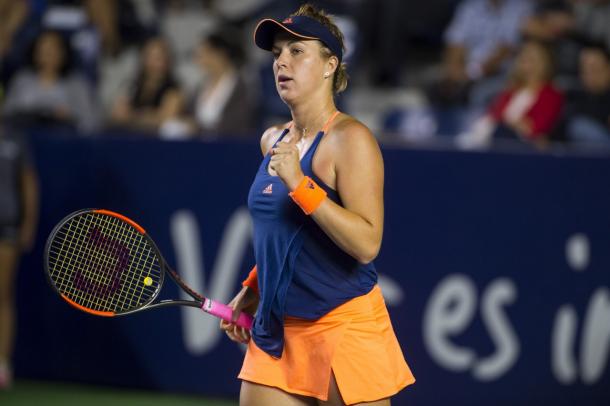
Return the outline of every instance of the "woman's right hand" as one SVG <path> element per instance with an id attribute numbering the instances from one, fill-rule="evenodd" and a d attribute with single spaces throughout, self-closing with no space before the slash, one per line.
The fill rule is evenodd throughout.
<path id="1" fill-rule="evenodd" d="M 235 322 L 242 311 L 252 315 L 255 313 L 258 306 L 259 296 L 251 288 L 244 286 L 241 290 L 231 301 L 228 305 L 233 309 L 233 322 L 230 323 L 224 320 L 220 320 L 220 327 L 232 341 L 245 344 L 249 341 L 251 336 L 249 330 L 245 328 L 237 326 Z"/>

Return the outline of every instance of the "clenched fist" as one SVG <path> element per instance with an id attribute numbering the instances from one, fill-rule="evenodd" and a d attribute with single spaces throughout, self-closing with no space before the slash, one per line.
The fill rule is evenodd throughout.
<path id="1" fill-rule="evenodd" d="M 281 140 L 271 151 L 271 159 L 269 165 L 272 170 L 276 172 L 285 185 L 292 191 L 299 185 L 304 176 L 300 163 L 299 151 L 294 140 L 288 141 Z"/>

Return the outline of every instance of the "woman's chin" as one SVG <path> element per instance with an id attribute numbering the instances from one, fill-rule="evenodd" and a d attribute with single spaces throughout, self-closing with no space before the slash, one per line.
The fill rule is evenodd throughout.
<path id="1" fill-rule="evenodd" d="M 289 89 L 285 89 L 279 88 L 277 90 L 280 97 L 283 102 L 287 104 L 290 104 L 295 101 L 296 97 L 296 96 L 295 92 Z"/>

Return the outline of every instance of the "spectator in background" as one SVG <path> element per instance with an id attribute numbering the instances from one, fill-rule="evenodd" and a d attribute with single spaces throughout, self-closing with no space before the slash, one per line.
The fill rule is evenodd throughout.
<path id="1" fill-rule="evenodd" d="M 98 64 L 103 50 L 116 47 L 118 41 L 116 33 L 110 29 L 109 18 L 115 0 L 100 1 L 90 0 L 47 0 L 41 1 L 35 0 L 31 1 L 33 11 L 37 16 L 33 23 L 45 30 L 51 30 L 61 33 L 69 43 L 74 55 L 73 62 L 83 75 L 92 83 L 97 82 Z"/>
<path id="2" fill-rule="evenodd" d="M 507 88 L 495 100 L 485 116 L 475 122 L 471 131 L 458 136 L 458 145 L 465 147 L 485 146 L 492 137 L 517 139 L 540 146 L 544 146 L 551 131 L 557 123 L 561 113 L 564 100 L 563 94 L 552 84 L 553 72 L 553 58 L 548 46 L 538 41 L 528 40 L 523 45 L 517 57 Z"/>
<path id="3" fill-rule="evenodd" d="M 574 18 L 571 4 L 566 0 L 537 0 L 535 11 L 525 21 L 523 25 L 523 31 L 529 37 L 544 41 L 552 41 L 572 30 L 574 26 Z"/>
<path id="4" fill-rule="evenodd" d="M 537 0 L 535 11 L 530 17 L 526 19 L 522 27 L 523 35 L 529 38 L 549 43 L 552 47 L 556 63 L 556 82 L 565 89 L 571 88 L 577 85 L 578 59 L 581 45 L 576 36 L 573 7 L 569 0 Z"/>
<path id="5" fill-rule="evenodd" d="M 41 124 L 75 128 L 82 132 L 90 132 L 96 129 L 98 122 L 92 94 L 88 82 L 72 70 L 71 57 L 71 51 L 68 44 L 62 35 L 53 31 L 43 31 L 34 42 L 28 66 L 18 71 L 9 84 L 8 90 L 3 108 L 3 115 L 15 125 L 32 125 Z"/>
<path id="6" fill-rule="evenodd" d="M 575 27 L 577 32 L 586 38 L 604 43 L 607 48 L 610 48 L 610 0 L 569 0 L 573 3 L 575 22 Z"/>
<path id="7" fill-rule="evenodd" d="M 23 137 L 15 133 L 0 129 L 0 391 L 9 389 L 12 382 L 11 358 L 15 331 L 14 284 L 15 274 L 18 268 L 19 258 L 23 252 L 29 251 L 33 246 L 37 221 L 38 201 L 38 192 L 36 176 L 30 161 Z"/>
<path id="8" fill-rule="evenodd" d="M 242 40 L 240 32 L 226 27 L 211 34 L 205 38 L 198 48 L 196 58 L 201 69 L 206 78 L 205 84 L 200 88 L 189 107 L 193 120 L 192 129 L 203 136 L 216 135 L 235 137 L 249 137 L 257 127 L 257 103 L 252 91 L 253 86 L 247 84 L 239 69 L 244 61 L 244 51 L 241 45 Z"/>
<path id="9" fill-rule="evenodd" d="M 602 44 L 589 44 L 582 49 L 580 56 L 580 80 L 583 87 L 569 96 L 566 111 L 566 125 L 565 129 L 567 140 L 576 143 L 602 143 L 610 147 L 610 54 L 607 48 Z"/>
<path id="10" fill-rule="evenodd" d="M 140 56 L 140 68 L 131 85 L 127 86 L 127 92 L 119 96 L 115 102 L 111 114 L 111 125 L 131 130 L 151 132 L 157 133 L 162 124 L 178 117 L 182 110 L 184 101 L 182 93 L 174 77 L 172 60 L 167 42 L 162 37 L 152 37 L 144 44 Z"/>
<path id="11" fill-rule="evenodd" d="M 34 1 L 41 16 L 41 22 L 44 27 L 57 30 L 67 34 L 74 38 L 73 44 L 81 53 L 83 58 L 92 57 L 97 58 L 99 53 L 108 57 L 116 56 L 126 45 L 143 39 L 143 35 L 149 33 L 156 17 L 154 0 L 46 0 L 42 1 Z"/>
<path id="12" fill-rule="evenodd" d="M 525 0 L 464 0 L 459 6 L 445 34 L 446 46 L 443 65 L 443 72 L 440 82 L 431 89 L 430 97 L 434 104 L 441 106 L 463 105 L 469 101 L 472 84 L 478 82 L 480 87 L 482 79 L 491 78 L 506 71 L 507 66 L 519 44 L 522 21 L 532 10 L 532 2 Z M 482 100 L 472 100 L 477 104 L 486 102 L 486 98 L 497 89 L 493 86 L 489 91 L 482 90 L 477 98 Z"/>

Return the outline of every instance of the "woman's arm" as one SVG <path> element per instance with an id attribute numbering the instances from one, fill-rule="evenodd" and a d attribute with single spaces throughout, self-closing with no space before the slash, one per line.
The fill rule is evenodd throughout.
<path id="1" fill-rule="evenodd" d="M 117 124 L 125 124 L 129 121 L 132 116 L 133 112 L 128 96 L 124 94 L 122 94 L 115 99 L 113 106 L 110 116 L 111 121 Z"/>
<path id="2" fill-rule="evenodd" d="M 167 120 L 172 119 L 178 117 L 182 110 L 184 105 L 184 97 L 182 91 L 179 89 L 171 89 L 166 92 L 162 99 L 161 105 L 159 106 L 158 115 L 160 120 L 160 124 Z"/>
<path id="3" fill-rule="evenodd" d="M 8 116 L 26 111 L 31 109 L 30 105 L 24 102 L 24 98 L 36 100 L 36 97 L 29 97 L 36 92 L 36 88 L 33 85 L 35 79 L 33 74 L 27 71 L 23 70 L 16 73 L 13 79 L 9 83 L 7 87 L 5 96 L 3 101 L 2 110 L 3 115 Z"/>
<path id="4" fill-rule="evenodd" d="M 313 219 L 338 246 L 361 263 L 371 262 L 378 254 L 381 243 L 383 228 L 383 188 L 384 176 L 383 161 L 378 144 L 368 128 L 354 120 L 349 120 L 344 124 L 340 125 L 334 130 L 327 144 L 334 159 L 334 170 L 336 177 L 336 188 L 343 203 L 342 207 L 326 197 L 312 215 Z M 271 166 L 291 190 L 295 190 L 302 180 L 304 176 L 300 168 L 298 150 L 294 144 L 282 142 L 274 148 Z"/>
<path id="5" fill-rule="evenodd" d="M 147 129 L 156 129 L 167 120 L 178 117 L 182 109 L 183 103 L 183 99 L 182 92 L 177 89 L 170 89 L 163 96 L 160 104 L 157 109 L 145 109 L 133 112 L 133 120 L 137 127 Z"/>
<path id="6" fill-rule="evenodd" d="M 23 169 L 22 180 L 23 218 L 23 221 L 20 228 L 20 242 L 22 250 L 28 252 L 32 249 L 34 243 L 38 221 L 39 203 L 37 174 L 32 166 L 28 165 Z"/>
<path id="7" fill-rule="evenodd" d="M 366 126 L 354 121 L 344 129 L 336 132 L 330 145 L 335 157 L 336 188 L 342 201 L 343 207 L 329 199 L 325 199 L 312 216 L 316 222 L 335 243 L 347 253 L 362 263 L 370 263 L 377 255 L 381 245 L 384 215 L 383 193 L 384 177 L 383 159 L 377 142 Z"/>
<path id="8" fill-rule="evenodd" d="M 127 125 L 136 128 L 153 130 L 158 128 L 166 120 L 178 117 L 182 109 L 184 102 L 182 92 L 177 89 L 171 89 L 166 92 L 162 98 L 160 106 L 155 109 L 134 109 L 126 96 L 121 96 L 115 104 L 112 114 L 112 118 L 115 123 Z"/>
<path id="9" fill-rule="evenodd" d="M 13 44 L 14 35 L 24 23 L 28 16 L 30 11 L 30 6 L 28 1 L 20 1 L 0 0 L 0 20 L 1 24 L 0 29 L 0 56 L 4 56 L 10 49 Z"/>

